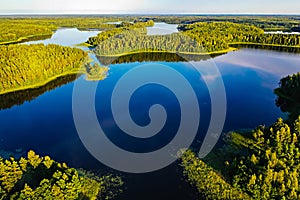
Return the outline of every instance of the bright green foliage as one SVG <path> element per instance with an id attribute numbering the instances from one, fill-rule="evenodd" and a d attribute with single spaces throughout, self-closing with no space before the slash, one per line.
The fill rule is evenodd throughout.
<path id="1" fill-rule="evenodd" d="M 16 161 L 12 158 L 9 159 L 11 160 L 5 160 L 1 159 L 0 162 L 0 185 L 1 189 L 7 192 L 8 194 L 13 189 L 15 185 L 22 177 L 23 172 L 17 161 Z"/>
<path id="2" fill-rule="evenodd" d="M 227 199 L 230 200 L 242 200 L 251 199 L 247 194 L 240 191 L 240 190 L 233 187 L 228 183 L 216 172 L 210 167 L 197 157 L 195 155 L 192 151 L 188 150 L 190 151 L 185 152 L 181 158 L 181 164 L 184 170 L 184 175 L 187 176 L 188 180 L 191 184 L 195 186 L 202 196 L 206 199 L 210 199 L 214 200 L 218 199 L 223 200 Z"/>
<path id="3" fill-rule="evenodd" d="M 275 89 L 275 93 L 278 97 L 276 101 L 276 105 L 284 112 L 289 112 L 290 114 L 289 118 L 293 120 L 295 120 L 300 114 L 300 73 L 296 73 L 298 74 L 290 75 L 281 79 L 279 88 Z"/>
<path id="4" fill-rule="evenodd" d="M 42 161 L 42 157 L 41 159 L 38 155 L 36 155 L 34 151 L 29 151 L 28 154 L 28 160 L 29 164 L 30 164 L 32 165 L 34 169 L 38 167 Z"/>
<path id="5" fill-rule="evenodd" d="M 18 41 L 20 39 L 25 39 L 30 36 L 37 36 L 46 35 L 51 36 L 55 27 L 51 25 L 38 25 L 29 23 L 20 23 L 16 21 L 12 20 L 0 20 L 0 44 L 2 43 L 14 41 Z"/>
<path id="6" fill-rule="evenodd" d="M 81 172 L 78 172 L 76 169 L 67 167 L 66 164 L 61 164 L 54 161 L 49 157 L 40 157 L 32 151 L 29 151 L 27 159 L 23 158 L 17 161 L 12 158 L 9 160 L 4 160 L 0 157 L 0 199 L 22 199 L 26 200 L 30 199 L 34 200 L 41 199 L 60 199 L 71 199 L 69 200 L 78 199 L 96 199 L 105 193 L 110 188 L 114 189 L 123 184 L 120 178 L 110 176 L 111 178 L 120 180 L 115 186 L 115 188 L 110 185 L 111 181 L 106 180 L 106 176 L 98 177 L 93 174 L 86 175 Z"/>
<path id="7" fill-rule="evenodd" d="M 76 73 L 86 62 L 88 54 L 81 49 L 60 46 L 56 45 L 48 45 L 38 44 L 36 45 L 14 45 L 0 46 L 0 93 L 3 93 L 7 91 L 42 83 L 58 75 L 70 73 Z"/>
<path id="8" fill-rule="evenodd" d="M 300 169 L 300 145 L 298 139 L 300 136 L 299 126 L 300 128 L 300 116 L 299 119 L 295 121 L 293 126 L 289 127 L 281 118 L 276 123 L 270 127 L 261 126 L 254 130 L 250 138 L 240 137 L 234 141 L 243 140 L 246 142 L 238 142 L 239 146 L 247 156 L 241 156 L 231 162 L 232 178 L 233 186 L 246 192 L 256 199 L 299 199 L 300 197 L 299 177 Z M 248 146 L 252 143 L 256 145 Z M 246 144 L 242 149 L 242 144 Z"/>

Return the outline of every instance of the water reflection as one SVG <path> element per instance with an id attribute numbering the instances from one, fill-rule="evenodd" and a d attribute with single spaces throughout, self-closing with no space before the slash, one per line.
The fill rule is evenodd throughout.
<path id="1" fill-rule="evenodd" d="M 266 45 L 254 44 L 231 44 L 230 46 L 240 49 L 244 48 L 251 49 L 252 49 L 269 50 L 282 52 L 295 53 L 300 53 L 300 49 L 299 47 L 277 46 Z"/>
<path id="2" fill-rule="evenodd" d="M 156 22 L 154 26 L 150 27 L 147 27 L 147 34 L 150 35 L 165 35 L 174 33 L 178 32 L 178 28 L 177 30 L 178 24 L 169 24 L 162 22 Z"/>
<path id="3" fill-rule="evenodd" d="M 76 28 L 59 28 L 52 36 L 52 37 L 48 39 L 42 38 L 42 40 L 32 41 L 26 42 L 23 44 L 37 44 L 42 43 L 46 45 L 49 44 L 56 44 L 64 46 L 75 46 L 75 45 L 83 43 L 87 41 L 89 37 L 92 37 L 97 35 L 97 34 L 101 32 L 97 30 L 95 31 L 81 31 Z"/>
<path id="4" fill-rule="evenodd" d="M 99 56 L 98 59 L 99 59 L 101 64 L 106 66 L 110 64 L 120 64 L 124 63 L 143 62 L 179 62 L 200 61 L 204 61 L 224 54 L 205 55 L 185 54 L 168 53 L 156 52 L 146 52 L 142 53 L 138 53 L 126 55 L 118 57 L 113 57 Z"/>
<path id="5" fill-rule="evenodd" d="M 12 107 L 16 105 L 21 105 L 27 101 L 31 101 L 43 94 L 54 89 L 64 85 L 68 83 L 72 82 L 77 79 L 78 75 L 76 74 L 74 75 L 69 75 L 62 77 L 58 78 L 55 80 L 49 83 L 44 86 L 37 88 L 19 91 L 6 94 L 0 95 L 0 110 L 7 109 Z"/>

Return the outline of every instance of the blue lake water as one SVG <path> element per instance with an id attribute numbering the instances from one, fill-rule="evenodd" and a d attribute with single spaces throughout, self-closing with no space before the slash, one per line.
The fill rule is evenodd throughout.
<path id="1" fill-rule="evenodd" d="M 179 25 L 175 24 L 169 24 L 162 22 L 156 22 L 154 26 L 152 27 L 147 27 L 147 34 L 150 35 L 163 35 L 170 34 L 178 32 L 177 26 Z"/>
<path id="2" fill-rule="evenodd" d="M 97 36 L 97 34 L 101 32 L 97 31 L 81 31 L 76 28 L 60 28 L 53 34 L 51 38 L 45 40 L 41 40 L 25 42 L 24 44 L 36 44 L 40 43 L 47 44 L 56 44 L 64 46 L 72 46 L 83 43 L 87 41 L 89 37 Z"/>
<path id="3" fill-rule="evenodd" d="M 177 71 L 185 77 L 191 85 L 196 94 L 200 108 L 201 119 L 198 134 L 195 140 L 201 142 L 209 124 L 211 112 L 211 105 L 208 90 L 203 77 L 192 66 L 185 62 L 149 61 L 145 62 L 134 62 L 109 65 L 109 76 L 104 80 L 99 82 L 87 82 L 82 76 L 73 82 L 63 84 L 52 90 L 45 91 L 30 101 L 0 111 L 0 149 L 13 152 L 20 148 L 25 151 L 32 149 L 41 155 L 50 155 L 53 159 L 63 162 L 67 162 L 69 166 L 94 170 L 110 170 L 99 162 L 86 150 L 79 137 L 73 121 L 72 108 L 72 97 L 74 83 L 78 84 L 82 83 L 86 85 L 87 90 L 95 84 L 98 83 L 95 99 L 95 106 L 99 122 L 112 142 L 126 150 L 134 152 L 148 152 L 161 148 L 173 138 L 180 120 L 180 112 L 178 102 L 174 94 L 164 87 L 154 84 L 145 85 L 135 92 L 130 102 L 130 113 L 134 121 L 141 126 L 149 124 L 148 112 L 151 105 L 160 104 L 164 106 L 168 115 L 165 127 L 158 135 L 144 140 L 133 138 L 123 133 L 114 122 L 110 107 L 112 92 L 118 80 L 130 70 L 145 64 L 154 65 L 160 64 Z M 285 117 L 275 105 L 276 97 L 273 93 L 281 77 L 300 71 L 300 55 L 296 54 L 272 51 L 249 49 L 242 49 L 210 60 L 195 62 L 205 68 L 206 64 L 214 62 L 220 72 L 225 87 L 227 100 L 227 108 L 226 119 L 223 132 L 239 129 L 252 128 L 262 124 L 270 125 L 279 117 Z M 158 171 L 144 174 L 131 174 L 123 173 L 126 189 L 119 199 L 193 199 L 192 190 L 182 179 L 176 163 Z M 87 37 L 96 35 L 96 32 L 82 33 L 76 29 L 63 29 L 56 32 L 57 40 L 54 36 L 49 40 L 43 42 L 48 43 L 63 40 L 62 45 L 72 45 L 80 43 Z M 162 70 L 162 75 L 167 79 L 170 75 Z M 64 42 L 70 38 L 80 38 L 77 40 Z M 210 81 L 214 82 L 216 77 L 211 77 Z M 156 76 L 150 72 L 149 76 Z"/>

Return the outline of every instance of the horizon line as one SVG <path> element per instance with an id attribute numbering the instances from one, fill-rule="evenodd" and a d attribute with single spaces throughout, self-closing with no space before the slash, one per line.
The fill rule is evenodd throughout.
<path id="1" fill-rule="evenodd" d="M 54 12 L 48 13 L 34 13 L 36 12 L 29 13 L 25 12 L 27 13 L 1 13 L 0 11 L 0 15 L 5 16 L 9 16 L 28 15 L 73 15 L 146 15 L 150 16 L 161 15 L 200 15 L 198 16 L 205 15 L 263 15 L 267 16 L 266 15 L 272 16 L 272 15 L 291 16 L 300 16 L 300 14 L 298 13 L 170 13 L 138 13 L 140 12 L 134 13 L 121 13 L 123 12 L 117 13 L 110 12 L 104 13 L 52 13 Z"/>

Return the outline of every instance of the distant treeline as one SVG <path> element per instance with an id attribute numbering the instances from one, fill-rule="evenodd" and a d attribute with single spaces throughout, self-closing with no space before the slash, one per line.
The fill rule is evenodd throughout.
<path id="1" fill-rule="evenodd" d="M 195 53 L 199 54 L 216 52 L 214 53 L 225 53 L 233 45 L 245 44 L 252 45 L 268 45 L 294 47 L 300 47 L 300 35 L 294 34 L 265 34 L 263 30 L 252 25 L 251 26 L 228 22 L 200 22 L 192 24 L 181 24 L 178 28 L 180 32 L 167 35 L 147 35 L 144 28 L 138 29 L 134 28 L 130 29 L 116 28 L 101 33 L 97 36 L 89 39 L 88 43 L 92 45 L 98 45 L 95 51 L 98 56 L 109 56 L 143 52 L 168 52 Z"/>
<path id="2" fill-rule="evenodd" d="M 72 17 L 74 18 L 66 17 L 51 17 L 46 17 L 48 18 L 40 17 L 20 17 L 0 18 L 0 44 L 19 42 L 30 38 L 31 40 L 40 37 L 41 35 L 51 37 L 54 31 L 60 27 L 72 27 L 77 28 L 82 30 L 89 29 L 108 29 L 115 28 L 118 26 L 115 24 L 108 24 L 107 22 L 122 20 L 128 20 L 115 17 L 99 17 L 95 18 L 91 17 L 88 18 L 84 17 Z"/>
<path id="3" fill-rule="evenodd" d="M 4 44 L 10 42 L 16 42 L 24 40 L 31 36 L 31 37 L 36 36 L 42 36 L 40 35 L 48 36 L 50 37 L 55 29 L 56 29 L 55 26 L 51 25 L 39 25 L 23 23 L 21 24 L 16 22 L 3 20 L 0 20 L 0 44 Z"/>
<path id="4" fill-rule="evenodd" d="M 251 26 L 233 23 L 227 22 L 213 22 L 209 23 L 205 22 L 199 22 L 199 23 L 184 25 L 180 25 L 179 28 L 184 33 L 195 39 L 205 47 L 207 51 L 211 51 L 228 48 L 231 43 L 248 43 L 267 44 L 289 46 L 300 46 L 300 35 L 294 34 L 264 34 L 263 30 L 254 26 Z"/>
<path id="5" fill-rule="evenodd" d="M 286 31 L 295 31 L 299 30 L 299 23 L 300 19 L 299 16 L 293 16 L 289 15 L 287 16 L 265 15 L 261 16 L 257 15 L 177 15 L 179 16 L 173 15 L 165 15 L 163 16 L 139 16 L 143 19 L 151 19 L 157 22 L 164 22 L 172 24 L 190 24 L 198 22 L 230 22 L 242 24 L 247 25 L 253 25 L 260 28 L 264 29 L 266 31 L 275 31 L 279 30 Z"/>

